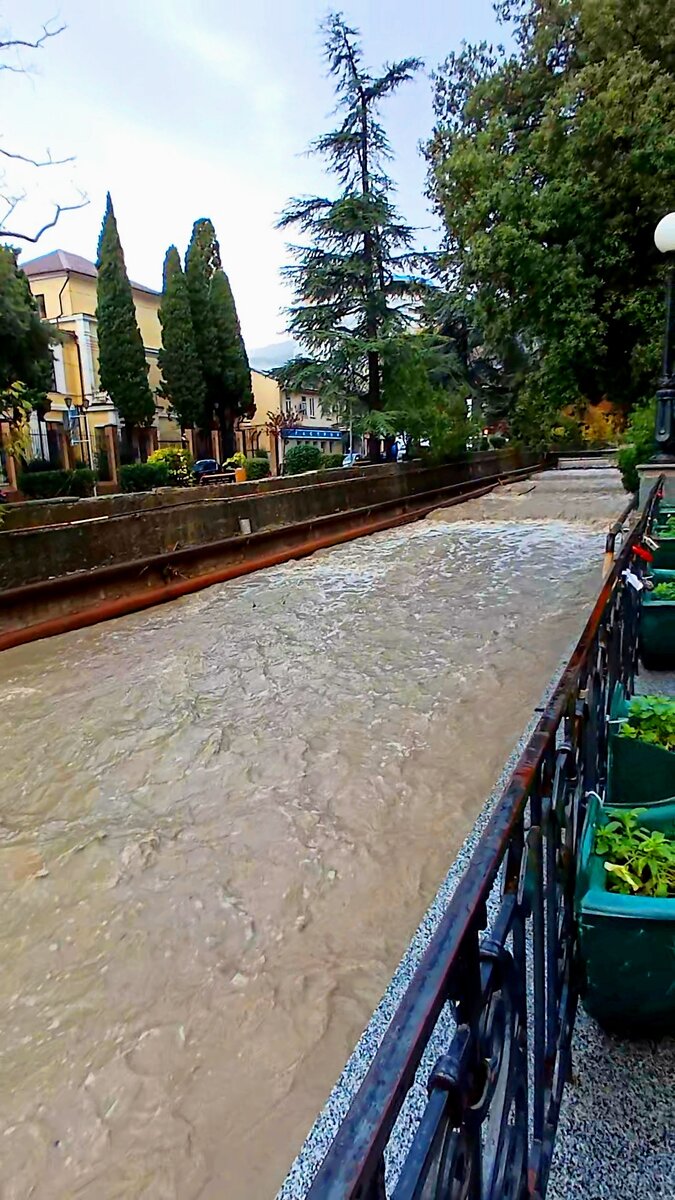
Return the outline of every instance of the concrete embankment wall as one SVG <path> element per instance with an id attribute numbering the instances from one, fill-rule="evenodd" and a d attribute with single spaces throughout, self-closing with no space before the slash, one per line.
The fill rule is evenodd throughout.
<path id="1" fill-rule="evenodd" d="M 414 463 L 359 468 L 196 490 L 164 489 L 155 493 L 85 500 L 38 502 L 21 506 L 24 513 L 9 511 L 7 525 L 0 534 L 0 589 L 4 590 L 85 571 L 138 561 L 241 536 L 241 521 L 250 521 L 251 532 L 294 527 L 301 523 L 337 514 L 406 502 L 442 491 L 450 486 L 530 465 L 534 460 L 517 451 L 478 454 L 465 463 L 429 467 Z M 24 528 L 15 527 L 23 514 Z"/>

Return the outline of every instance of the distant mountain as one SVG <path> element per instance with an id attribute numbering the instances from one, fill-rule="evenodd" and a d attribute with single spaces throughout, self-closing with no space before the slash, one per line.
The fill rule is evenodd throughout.
<path id="1" fill-rule="evenodd" d="M 294 340 L 290 339 L 285 341 L 268 345 L 261 348 L 250 350 L 248 356 L 251 367 L 260 371 L 270 371 L 277 367 L 282 366 L 300 353 L 300 347 Z"/>

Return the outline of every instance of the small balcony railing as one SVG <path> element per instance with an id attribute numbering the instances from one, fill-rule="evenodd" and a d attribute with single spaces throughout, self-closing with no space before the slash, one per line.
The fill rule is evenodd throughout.
<path id="1" fill-rule="evenodd" d="M 579 991 L 574 915 L 575 864 L 587 794 L 603 787 L 607 766 L 609 705 L 617 682 L 632 691 L 636 668 L 640 595 L 624 578 L 627 568 L 640 576 L 645 564 L 634 549 L 652 526 L 660 494 L 659 480 L 609 573 L 582 635 L 499 800 L 470 861 L 307 1195 L 313 1200 L 521 1200 L 545 1196 L 563 1090 L 570 1073 L 572 1037 Z M 394 1166 L 387 1148 L 442 1013 L 451 1018 L 451 1031 L 426 1081 L 427 1099 L 402 1167 Z"/>

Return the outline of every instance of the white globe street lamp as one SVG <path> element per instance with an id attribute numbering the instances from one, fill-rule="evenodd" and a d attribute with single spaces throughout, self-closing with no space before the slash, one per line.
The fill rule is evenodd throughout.
<path id="1" fill-rule="evenodd" d="M 669 257 L 670 263 L 667 277 L 666 292 L 666 322 L 662 376 L 660 385 L 656 393 L 657 403 L 655 438 L 658 453 L 657 457 L 671 459 L 675 456 L 675 302 L 674 295 L 675 255 L 675 212 L 671 212 L 662 218 L 655 229 L 654 238 L 657 248 Z"/>

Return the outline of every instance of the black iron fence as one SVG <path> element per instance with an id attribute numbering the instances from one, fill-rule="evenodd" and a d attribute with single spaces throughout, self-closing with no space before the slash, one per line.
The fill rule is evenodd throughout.
<path id="1" fill-rule="evenodd" d="M 643 573 L 644 561 L 634 550 L 653 523 L 663 481 L 658 481 L 603 586 L 583 634 L 510 779 L 309 1192 L 311 1200 L 503 1200 L 545 1196 L 563 1090 L 570 1073 L 572 1036 L 579 993 L 573 911 L 576 855 L 587 793 L 603 787 L 607 762 L 607 720 L 612 692 L 617 682 L 632 690 L 636 666 L 640 596 L 623 572 Z M 386 1182 L 388 1142 L 438 1020 L 448 1005 L 454 1018 L 453 1033 L 427 1079 L 427 1100 L 402 1167 L 390 1185 Z"/>

